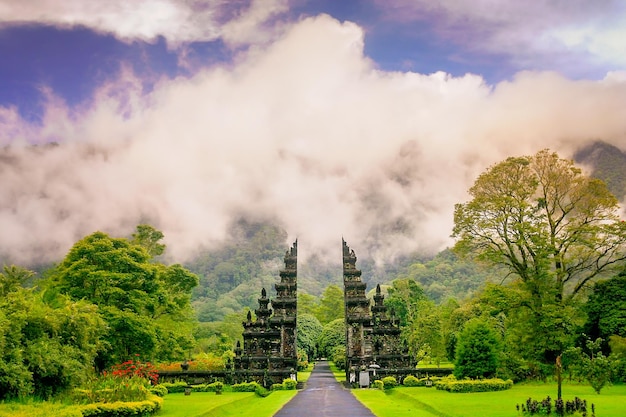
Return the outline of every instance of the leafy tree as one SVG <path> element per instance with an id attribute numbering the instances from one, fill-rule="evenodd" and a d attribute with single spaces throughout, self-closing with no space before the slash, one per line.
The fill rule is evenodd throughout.
<path id="1" fill-rule="evenodd" d="M 418 303 L 419 314 L 410 322 L 405 330 L 409 347 L 409 351 L 418 362 L 424 359 L 429 359 L 433 361 L 438 365 L 446 357 L 446 352 L 443 335 L 443 326 L 440 309 L 431 301 L 423 300 Z"/>
<path id="2" fill-rule="evenodd" d="M 143 247 L 147 251 L 150 256 L 155 257 L 164 253 L 166 246 L 163 244 L 159 243 L 164 237 L 163 233 L 150 225 L 145 224 L 141 224 L 136 227 L 136 232 L 132 234 L 132 238 L 131 242 L 136 245 Z"/>
<path id="3" fill-rule="evenodd" d="M 456 205 L 453 235 L 457 240 L 454 250 L 463 255 L 471 254 L 488 264 L 504 266 L 514 278 L 513 284 L 521 294 L 519 308 L 517 321 L 526 325 L 518 327 L 518 339 L 526 339 L 518 347 L 537 352 L 536 356 L 545 363 L 553 363 L 557 355 L 571 344 L 581 318 L 577 311 L 578 297 L 590 282 L 613 268 L 626 257 L 623 246 L 626 241 L 626 224 L 619 221 L 617 201 L 602 181 L 587 177 L 570 161 L 559 158 L 557 154 L 544 150 L 531 157 L 510 158 L 491 167 L 477 179 L 470 191 L 472 198 L 470 202 Z"/>
<path id="4" fill-rule="evenodd" d="M 385 305 L 391 310 L 393 310 L 396 316 L 399 320 L 401 326 L 406 326 L 415 319 L 418 313 L 418 307 L 420 302 L 426 300 L 423 289 L 412 279 L 396 279 L 388 289 L 388 295 L 384 301 Z"/>
<path id="5" fill-rule="evenodd" d="M 325 325 L 319 338 L 319 348 L 318 352 L 321 357 L 332 357 L 335 347 L 345 345 L 346 341 L 346 331 L 344 319 L 340 318 L 341 319 L 336 319 Z"/>
<path id="6" fill-rule="evenodd" d="M 50 275 L 49 289 L 67 295 L 74 300 L 86 300 L 98 306 L 100 316 L 106 321 L 108 328 L 103 349 L 99 352 L 96 364 L 100 369 L 130 359 L 133 354 L 140 353 L 146 358 L 168 360 L 183 356 L 192 346 L 192 311 L 190 307 L 190 292 L 197 284 L 198 278 L 178 264 L 169 266 L 154 262 L 151 254 L 144 246 L 148 241 L 159 241 L 161 234 L 148 226 L 141 225 L 133 241 L 121 238 L 112 238 L 101 232 L 96 232 L 78 241 L 71 249 L 66 257 Z M 152 245 L 152 253 L 160 252 Z"/>
<path id="7" fill-rule="evenodd" d="M 454 371 L 454 375 L 460 379 L 468 377 L 471 378 L 486 378 L 493 377 L 496 373 L 498 365 L 498 353 L 500 349 L 500 343 L 494 330 L 490 327 L 488 323 L 478 319 L 473 319 L 468 322 L 459 336 L 456 351 L 456 358 Z"/>
<path id="8" fill-rule="evenodd" d="M 298 314 L 310 314 L 315 315 L 319 309 L 319 298 L 312 295 L 298 290 L 297 298 L 298 310 Z"/>
<path id="9" fill-rule="evenodd" d="M 310 314 L 299 314 L 297 318 L 297 346 L 305 351 L 309 360 L 313 360 L 317 355 L 317 343 L 323 330 L 323 327 L 317 318 Z"/>
<path id="10" fill-rule="evenodd" d="M 1 274 L 0 272 L 0 296 L 6 296 L 10 292 L 14 291 L 23 286 L 26 281 L 32 277 L 35 273 L 27 269 L 18 266 L 12 265 L 9 266 L 5 265 Z"/>
<path id="11" fill-rule="evenodd" d="M 585 326 L 585 333 L 592 339 L 602 338 L 603 340 L 607 340 L 613 335 L 626 337 L 626 272 L 623 272 L 618 276 L 608 280 L 595 283 L 586 303 L 584 308 L 587 313 L 587 322 Z M 608 346 L 605 342 L 603 345 L 603 351 L 608 354 Z"/>
<path id="12" fill-rule="evenodd" d="M 555 153 L 544 150 L 531 157 L 512 157 L 491 167 L 479 177 L 469 191 L 472 199 L 469 203 L 455 205 L 453 237 L 458 239 L 454 249 L 463 254 L 472 253 L 491 264 L 505 266 L 523 282 L 539 304 L 547 295 L 559 300 L 573 297 L 582 291 L 588 282 L 626 258 L 623 245 L 626 241 L 626 225 L 619 220 L 617 200 L 602 181 L 584 176 L 572 161 L 562 159 Z"/>
<path id="13" fill-rule="evenodd" d="M 602 354 L 601 347 L 603 341 L 600 337 L 594 341 L 587 340 L 586 344 L 590 354 L 583 354 L 582 359 L 584 376 L 597 394 L 600 394 L 602 388 L 611 380 L 613 364 L 611 359 Z"/>
<path id="14" fill-rule="evenodd" d="M 338 285 L 329 285 L 324 291 L 321 297 L 319 307 L 316 316 L 322 325 L 328 324 L 334 320 L 344 317 L 344 298 L 343 291 Z"/>
<path id="15" fill-rule="evenodd" d="M 80 384 L 89 373 L 93 366 L 95 357 L 102 345 L 100 339 L 105 330 L 104 323 L 97 313 L 94 305 L 82 300 L 73 302 L 63 296 L 38 293 L 33 290 L 15 287 L 0 299 L 0 399 L 26 395 L 33 393 L 44 398 Z"/>

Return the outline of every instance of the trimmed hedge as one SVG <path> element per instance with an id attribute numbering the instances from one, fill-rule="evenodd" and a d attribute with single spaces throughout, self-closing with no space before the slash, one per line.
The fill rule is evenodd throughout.
<path id="1" fill-rule="evenodd" d="M 271 391 L 285 390 L 284 389 L 284 385 L 280 383 L 275 383 L 270 386 Z"/>
<path id="2" fill-rule="evenodd" d="M 419 379 L 412 375 L 408 375 L 403 381 L 403 385 L 409 387 L 427 387 L 427 381 L 431 381 L 433 387 L 437 382 L 448 377 L 439 377 L 435 376 L 431 377 L 419 378 Z"/>
<path id="3" fill-rule="evenodd" d="M 183 381 L 179 381 L 177 382 L 169 383 L 165 383 L 157 385 L 157 387 L 165 387 L 168 393 L 180 393 L 185 392 L 186 388 L 191 388 L 191 392 L 213 392 L 220 393 L 223 391 L 224 385 L 222 382 L 218 381 L 208 384 L 189 385 Z"/>
<path id="4" fill-rule="evenodd" d="M 447 377 L 449 378 L 444 378 L 434 383 L 435 387 L 439 390 L 444 390 L 455 393 L 483 392 L 509 390 L 513 385 L 513 381 L 509 379 L 505 381 L 499 378 L 478 380 L 471 380 L 467 379 L 463 380 L 456 380 L 455 378 Z"/>
<path id="5" fill-rule="evenodd" d="M 162 405 L 163 399 L 152 394 L 147 400 L 136 402 L 94 403 L 80 407 L 83 417 L 145 417 L 150 416 L 160 410 Z"/>
<path id="6" fill-rule="evenodd" d="M 384 390 L 384 384 L 382 380 L 375 380 L 372 386 L 373 386 L 373 388 L 381 390 Z"/>

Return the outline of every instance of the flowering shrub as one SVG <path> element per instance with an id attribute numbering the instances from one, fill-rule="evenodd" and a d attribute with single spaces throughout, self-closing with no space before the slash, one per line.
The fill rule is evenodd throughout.
<path id="1" fill-rule="evenodd" d="M 141 362 L 138 355 L 134 355 L 137 357 L 121 364 L 115 365 L 111 368 L 111 376 L 127 378 L 135 377 L 144 378 L 149 381 L 152 385 L 156 385 L 158 382 L 158 374 L 155 367 L 149 362 Z"/>

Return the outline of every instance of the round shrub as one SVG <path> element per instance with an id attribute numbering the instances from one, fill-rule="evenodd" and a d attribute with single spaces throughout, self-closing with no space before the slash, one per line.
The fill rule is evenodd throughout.
<path id="1" fill-rule="evenodd" d="M 387 376 L 382 379 L 384 389 L 386 390 L 391 389 L 397 386 L 398 385 L 397 382 L 396 378 L 392 376 Z"/>
<path id="2" fill-rule="evenodd" d="M 271 391 L 284 390 L 284 388 L 283 384 L 279 383 L 275 383 L 270 386 Z"/>
<path id="3" fill-rule="evenodd" d="M 161 384 L 157 384 L 159 385 L 152 386 L 149 388 L 149 392 L 160 397 L 164 397 L 168 392 L 168 388 Z"/>
<path id="4" fill-rule="evenodd" d="M 384 390 L 384 384 L 382 380 L 375 380 L 373 384 L 373 387 L 377 389 Z"/>
<path id="5" fill-rule="evenodd" d="M 283 382 L 284 389 L 287 390 L 295 390 L 297 386 L 297 381 L 290 379 L 285 379 Z"/>
<path id="6" fill-rule="evenodd" d="M 412 375 L 408 375 L 408 376 L 404 378 L 403 383 L 404 386 L 411 387 L 415 387 L 420 386 L 420 384 L 419 379 Z"/>

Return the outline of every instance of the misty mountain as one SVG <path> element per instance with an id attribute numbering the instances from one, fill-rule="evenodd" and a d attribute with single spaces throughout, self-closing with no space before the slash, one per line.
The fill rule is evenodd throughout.
<path id="1" fill-rule="evenodd" d="M 610 191 L 622 202 L 626 196 L 626 152 L 621 151 L 619 148 L 604 142 L 598 141 L 590 144 L 582 148 L 575 153 L 574 159 L 577 164 L 583 165 L 591 168 L 590 175 L 605 181 Z"/>

